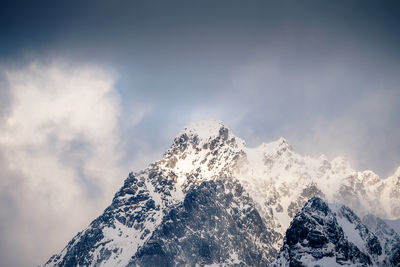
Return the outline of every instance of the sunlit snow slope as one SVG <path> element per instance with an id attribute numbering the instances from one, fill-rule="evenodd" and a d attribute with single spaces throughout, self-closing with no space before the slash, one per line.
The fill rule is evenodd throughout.
<path id="1" fill-rule="evenodd" d="M 354 171 L 343 158 L 329 160 L 325 157 L 313 158 L 295 153 L 289 143 L 283 138 L 270 143 L 264 143 L 256 148 L 248 148 L 243 140 L 237 137 L 220 121 L 210 120 L 196 122 L 189 125 L 178 135 L 162 159 L 149 165 L 146 169 L 129 175 L 124 184 L 104 213 L 73 239 L 61 253 L 53 256 L 48 262 L 48 266 L 118 266 L 156 264 L 172 266 L 178 262 L 186 262 L 204 264 L 224 263 L 229 265 L 260 266 L 271 261 L 277 254 L 283 243 L 285 232 L 294 217 L 311 197 L 317 196 L 326 201 L 343 203 L 360 215 L 373 214 L 383 218 L 400 219 L 400 167 L 392 177 L 383 180 L 371 171 Z M 164 262 L 150 262 L 156 258 L 168 260 Z M 188 244 L 194 245 L 193 251 L 188 248 Z M 234 236 L 239 234 L 245 237 L 239 239 Z M 222 223 L 228 228 L 219 228 Z"/>

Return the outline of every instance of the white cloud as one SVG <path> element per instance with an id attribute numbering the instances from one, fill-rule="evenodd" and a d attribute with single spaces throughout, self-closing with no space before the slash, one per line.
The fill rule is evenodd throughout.
<path id="1" fill-rule="evenodd" d="M 0 233 L 2 237 L 1 251 L 9 257 L 16 257 L 20 255 L 18 264 L 25 265 L 42 264 L 51 254 L 59 251 L 77 232 L 81 230 L 109 204 L 114 193 L 122 183 L 124 170 L 119 164 L 121 154 L 117 148 L 120 137 L 118 119 L 120 112 L 120 97 L 114 86 L 115 78 L 111 71 L 98 66 L 69 64 L 60 61 L 47 64 L 33 63 L 20 69 L 8 69 L 5 74 L 8 84 L 10 99 L 8 112 L 0 125 L 0 181 L 1 207 L 0 218 L 1 222 Z"/>

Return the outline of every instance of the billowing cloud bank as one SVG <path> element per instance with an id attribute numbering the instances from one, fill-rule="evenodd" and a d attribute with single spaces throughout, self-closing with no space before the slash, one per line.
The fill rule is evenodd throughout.
<path id="1" fill-rule="evenodd" d="M 39 258 L 45 261 L 49 254 L 58 251 L 72 238 L 71 234 L 79 231 L 101 212 L 121 183 L 123 176 L 123 168 L 118 167 L 120 155 L 117 148 L 119 140 L 118 118 L 120 111 L 120 102 L 119 95 L 114 86 L 114 77 L 111 72 L 98 66 L 69 64 L 61 61 L 48 64 L 33 63 L 18 69 L 5 70 L 5 81 L 1 86 L 2 105 L 0 123 L 0 250 L 2 259 L 11 259 L 4 263 L 10 265 L 18 259 L 21 266 L 28 266 L 34 264 L 43 264 L 35 261 Z"/>

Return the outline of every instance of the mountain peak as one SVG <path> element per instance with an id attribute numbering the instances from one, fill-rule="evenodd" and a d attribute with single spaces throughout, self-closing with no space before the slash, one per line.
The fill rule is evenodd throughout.
<path id="1" fill-rule="evenodd" d="M 185 133 L 190 136 L 191 135 L 197 135 L 200 139 L 205 140 L 218 136 L 220 134 L 220 130 L 224 128 L 228 128 L 221 122 L 222 121 L 211 119 L 207 120 L 201 120 L 194 122 L 191 123 L 186 126 L 181 134 Z"/>
<path id="2" fill-rule="evenodd" d="M 397 236 L 391 239 L 389 230 L 380 231 L 382 238 L 371 235 L 350 208 L 377 214 L 390 214 L 397 219 L 400 206 L 397 175 L 380 182 L 366 172 L 354 172 L 342 158 L 328 161 L 326 157 L 314 158 L 295 153 L 286 139 L 282 138 L 270 143 L 264 143 L 254 148 L 248 148 L 243 140 L 235 136 L 220 120 L 203 120 L 189 124 L 175 139 L 163 158 L 137 173 L 130 173 L 123 186 L 116 194 L 110 206 L 82 232 L 78 233 L 62 252 L 51 258 L 46 266 L 120 266 L 150 266 L 213 265 L 267 266 L 282 248 L 279 256 L 272 266 L 287 266 L 291 263 L 297 266 L 336 266 L 343 263 L 363 266 L 380 263 L 381 259 L 385 261 L 381 266 L 399 266 L 400 245 Z M 345 203 L 349 208 L 339 204 L 329 204 L 337 201 Z M 386 195 L 391 197 L 379 201 L 381 195 Z"/>
<path id="3" fill-rule="evenodd" d="M 329 212 L 329 208 L 327 203 L 325 201 L 318 197 L 312 197 L 306 204 L 304 208 L 304 210 L 309 212 L 316 211 L 320 211 L 326 214 Z"/>
<path id="4" fill-rule="evenodd" d="M 286 139 L 282 137 L 279 138 L 279 139 L 274 142 L 272 142 L 274 145 L 280 149 L 283 149 L 292 150 L 292 147 Z"/>
<path id="5" fill-rule="evenodd" d="M 173 147 L 178 146 L 182 148 L 186 148 L 188 143 L 192 146 L 201 149 L 209 146 L 214 147 L 218 143 L 222 143 L 218 145 L 222 145 L 234 146 L 238 145 L 241 149 L 245 147 L 245 142 L 241 139 L 234 135 L 231 130 L 227 127 L 219 120 L 201 120 L 188 124 L 177 136 L 174 141 Z"/>
<path id="6" fill-rule="evenodd" d="M 398 266 L 399 260 L 398 237 L 382 220 L 370 217 L 367 221 L 373 226 L 369 229 L 362 223 L 360 219 L 350 208 L 338 203 L 330 204 L 326 203 L 322 199 L 314 197 L 307 202 L 301 212 L 297 213 L 287 231 L 283 246 L 279 255 L 272 265 L 273 267 L 288 266 L 340 266 L 344 265 L 359 266 Z M 377 228 L 376 224 L 381 224 Z"/>
<path id="7" fill-rule="evenodd" d="M 258 150 L 268 154 L 273 153 L 280 153 L 284 151 L 293 151 L 292 147 L 285 138 L 281 137 L 275 141 L 269 142 L 264 142 L 259 146 L 253 149 Z"/>

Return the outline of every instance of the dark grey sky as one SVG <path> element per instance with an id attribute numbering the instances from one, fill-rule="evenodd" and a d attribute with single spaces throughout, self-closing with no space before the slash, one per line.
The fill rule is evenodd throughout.
<path id="1" fill-rule="evenodd" d="M 40 233 L 38 217 L 34 223 L 22 216 L 24 203 L 15 197 L 25 190 L 39 190 L 26 185 L 27 174 L 12 170 L 8 150 L 24 146 L 21 156 L 32 150 L 32 144 L 27 145 L 22 136 L 36 126 L 53 125 L 51 135 L 36 148 L 42 155 L 55 149 L 64 165 L 74 171 L 76 183 L 85 189 L 83 199 L 109 199 L 113 193 L 96 186 L 96 173 L 85 169 L 84 161 L 104 162 L 94 148 L 109 138 L 116 142 L 109 145 L 119 154 L 112 168 L 118 174 L 138 169 L 159 158 L 171 143 L 174 136 L 190 121 L 207 118 L 220 119 L 251 146 L 285 137 L 299 153 L 312 155 L 345 156 L 356 169 L 371 169 L 384 177 L 389 176 L 400 163 L 400 12 L 398 1 L 141 1 L 2 1 L 0 11 L 0 112 L 2 131 L 17 136 L 13 143 L 0 135 L 0 166 L 9 166 L 2 173 L 0 188 L 6 203 L 16 203 L 16 213 L 4 208 L 0 215 L 3 225 L 13 220 L 33 224 L 31 230 Z M 0 242 L 0 266 L 13 266 L 37 264 L 61 248 L 47 247 L 39 252 L 32 249 L 35 238 L 29 240 L 15 239 Z M 18 89 L 21 84 L 55 87 L 68 82 L 69 77 L 78 77 L 77 85 L 60 91 L 52 98 L 51 88 L 35 95 L 37 102 L 31 109 L 44 110 L 38 118 L 30 114 L 32 110 L 22 105 L 26 89 Z M 110 115 L 107 119 L 97 118 L 102 124 L 84 125 L 82 117 L 91 120 L 89 115 L 67 117 L 54 118 L 53 114 L 69 114 L 70 110 L 62 108 L 70 104 L 57 98 L 75 99 L 72 92 L 78 95 L 85 92 L 95 100 L 83 103 L 79 114 L 96 114 L 100 111 Z M 97 91 L 73 87 L 97 85 L 94 76 L 116 89 L 100 100 Z M 23 112 L 29 113 L 28 117 L 38 121 L 30 126 L 17 130 L 6 123 L 8 118 L 23 118 Z M 70 225 L 70 232 L 51 243 L 60 246 L 92 218 Z M 11 257 L 9 252 L 20 245 L 21 240 L 28 244 L 25 248 L 25 258 Z M 108 201 L 98 201 L 92 207 L 97 215 Z M 1 234 L 15 233 L 8 228 L 0 227 Z M 68 140 L 68 146 L 60 148 L 58 140 Z M 97 72 L 92 69 L 100 68 L 111 75 L 111 80 L 102 72 Z M 72 140 L 62 136 L 66 131 L 71 133 Z M 96 135 L 99 128 L 104 129 L 104 136 Z M 88 111 L 85 104 L 97 106 Z M 38 67 L 28 67 L 33 61 Z M 119 179 L 113 186 L 123 184 Z M 29 181 L 39 179 L 32 175 Z"/>

